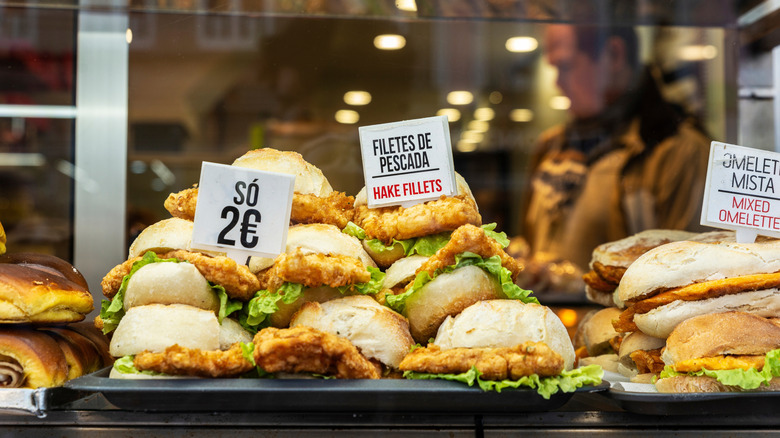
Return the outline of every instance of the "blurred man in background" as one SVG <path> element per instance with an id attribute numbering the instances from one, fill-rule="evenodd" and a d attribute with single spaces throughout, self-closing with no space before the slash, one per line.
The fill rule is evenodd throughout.
<path id="1" fill-rule="evenodd" d="M 642 66 L 639 59 L 637 37 L 632 27 L 603 27 L 554 24 L 548 26 L 545 33 L 545 55 L 548 62 L 558 70 L 557 86 L 570 101 L 570 122 L 543 132 L 531 162 L 531 192 L 527 204 L 524 227 L 534 260 L 545 264 L 565 259 L 586 270 L 593 248 L 602 243 L 619 239 L 646 229 L 657 228 L 698 230 L 709 148 L 709 140 L 692 119 L 675 106 L 664 101 L 649 68 Z"/>

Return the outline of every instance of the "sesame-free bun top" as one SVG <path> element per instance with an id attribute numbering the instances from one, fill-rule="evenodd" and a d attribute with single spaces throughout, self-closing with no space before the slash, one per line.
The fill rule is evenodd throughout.
<path id="1" fill-rule="evenodd" d="M 364 249 L 362 243 L 357 238 L 341 232 L 338 227 L 330 224 L 300 224 L 289 227 L 285 252 L 290 254 L 299 249 L 304 253 L 317 253 L 329 255 L 343 255 L 359 259 L 366 266 L 376 267 L 376 264 Z M 251 257 L 249 267 L 252 272 L 257 272 L 271 266 L 274 262 L 274 258 L 256 257 Z"/>
<path id="2" fill-rule="evenodd" d="M 124 297 L 123 306 L 125 310 L 138 306 L 153 304 L 185 304 L 202 309 L 214 311 L 219 310 L 219 299 L 204 277 L 193 264 L 184 262 L 161 262 L 145 265 L 136 271 L 128 282 Z"/>
<path id="3" fill-rule="evenodd" d="M 615 307 L 607 307 L 596 312 L 586 321 L 584 321 L 581 328 L 583 336 L 583 342 L 590 356 L 602 354 L 608 349 L 610 340 L 619 335 L 612 325 L 612 320 L 618 318 L 622 311 Z"/>
<path id="4" fill-rule="evenodd" d="M 136 238 L 131 245 L 129 251 L 129 258 L 143 256 L 147 251 L 162 252 L 166 252 L 172 250 L 183 250 L 204 253 L 212 256 L 223 255 L 225 253 L 192 249 L 192 238 L 194 222 L 184 219 L 173 217 L 157 222 L 145 228 Z"/>
<path id="5" fill-rule="evenodd" d="M 511 347 L 528 341 L 542 342 L 561 355 L 564 361 L 565 369 L 572 369 L 575 358 L 575 352 L 567 331 L 560 319 L 548 307 L 535 304 L 526 304 L 519 301 L 502 299 L 481 301 L 468 307 L 455 317 L 448 316 L 438 330 L 434 343 L 442 349 L 447 349 L 463 347 L 470 348 L 486 347 L 490 348 Z"/>
<path id="6" fill-rule="evenodd" d="M 771 239 L 742 244 L 733 242 L 706 243 L 691 241 L 682 241 L 669 243 L 650 250 L 641 256 L 629 266 L 622 278 L 616 293 L 619 302 L 623 302 L 649 294 L 656 290 L 683 286 L 696 282 L 715 280 L 753 274 L 780 272 L 780 240 Z"/>
<path id="7" fill-rule="evenodd" d="M 748 313 L 740 312 L 728 312 L 724 313 L 703 315 L 691 318 L 679 324 L 672 332 L 666 341 L 666 347 L 662 355 L 665 365 L 673 365 L 680 361 L 725 355 L 763 355 L 772 350 L 780 348 L 780 326 L 773 323 L 768 319 Z"/>
<path id="8" fill-rule="evenodd" d="M 301 325 L 310 327 L 346 338 L 361 351 L 363 355 L 371 359 L 375 359 L 390 367 L 395 369 L 414 344 L 409 329 L 408 321 L 399 314 L 380 304 L 370 297 L 363 295 L 355 295 L 331 300 L 323 303 L 313 302 L 306 302 L 291 320 L 290 327 Z"/>
<path id="9" fill-rule="evenodd" d="M 330 184 L 320 169 L 304 160 L 299 153 L 291 151 L 281 151 L 269 148 L 264 148 L 249 151 L 234 161 L 231 165 L 235 166 L 273 172 L 295 175 L 294 191 L 303 194 L 310 194 L 322 197 L 331 194 L 333 190 Z"/>
<path id="10" fill-rule="evenodd" d="M 464 195 L 471 199 L 476 206 L 476 201 L 471 190 L 469 186 L 465 180 L 459 173 L 455 172 L 455 176 L 457 191 L 456 195 Z M 355 197 L 354 207 L 363 206 L 367 205 L 366 187 L 364 186 Z"/>

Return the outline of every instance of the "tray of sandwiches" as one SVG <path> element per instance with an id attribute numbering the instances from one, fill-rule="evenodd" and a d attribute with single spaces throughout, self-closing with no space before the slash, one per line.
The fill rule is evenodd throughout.
<path id="1" fill-rule="evenodd" d="M 657 415 L 708 415 L 746 413 L 774 413 L 780 406 L 780 353 L 780 240 L 759 236 L 754 242 L 738 243 L 733 232 L 718 231 L 698 234 L 652 230 L 595 248 L 591 264 L 592 271 L 585 275 L 589 298 L 605 306 L 583 321 L 574 340 L 582 364 L 601 364 L 611 387 L 605 394 L 629 412 Z"/>
<path id="2" fill-rule="evenodd" d="M 231 165 L 296 175 L 285 250 L 275 258 L 253 257 L 238 262 L 223 253 L 193 249 L 192 236 L 199 189 L 195 186 L 170 195 L 163 203 L 172 216 L 146 227 L 130 244 L 127 260 L 110 269 L 100 283 L 104 297 L 95 323 L 107 351 L 102 370 L 76 373 L 68 380 L 51 384 L 79 394 L 100 393 L 120 409 L 196 411 L 247 410 L 312 410 L 464 412 L 511 412 L 551 410 L 559 407 L 577 392 L 606 391 L 599 365 L 576 367 L 574 349 L 565 327 L 553 311 L 515 283 L 522 268 L 519 261 L 505 252 L 510 240 L 492 224 L 483 224 L 472 193 L 461 176 L 457 175 L 458 194 L 407 207 L 368 208 L 364 191 L 353 197 L 333 190 L 321 171 L 296 153 L 265 149 L 251 151 L 235 160 Z M 91 301 L 78 316 L 91 311 Z"/>

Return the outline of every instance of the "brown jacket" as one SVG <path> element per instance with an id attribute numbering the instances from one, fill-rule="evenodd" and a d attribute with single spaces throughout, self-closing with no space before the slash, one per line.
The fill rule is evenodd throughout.
<path id="1" fill-rule="evenodd" d="M 650 228 L 703 230 L 699 223 L 709 150 L 709 139 L 688 121 L 680 122 L 675 132 L 648 149 L 640 136 L 639 119 L 633 119 L 627 129 L 613 141 L 614 146 L 590 163 L 565 149 L 564 126 L 553 128 L 542 135 L 539 146 L 538 162 L 533 167 L 532 193 L 526 213 L 525 233 L 537 258 L 543 261 L 570 260 L 585 270 L 593 250 L 598 244 L 619 239 Z M 564 183 L 546 183 L 550 175 L 557 175 Z"/>

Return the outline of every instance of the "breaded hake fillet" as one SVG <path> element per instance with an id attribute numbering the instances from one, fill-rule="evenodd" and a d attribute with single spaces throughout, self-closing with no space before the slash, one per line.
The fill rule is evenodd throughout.
<path id="1" fill-rule="evenodd" d="M 373 363 L 360 353 L 354 345 L 346 339 L 305 326 L 298 326 L 289 329 L 265 328 L 256 334 L 253 341 L 255 346 L 254 358 L 258 366 L 267 372 L 312 373 L 347 379 L 380 379 L 379 366 Z"/>
<path id="2" fill-rule="evenodd" d="M 512 273 L 512 280 L 516 279 L 522 269 L 520 262 L 506 253 L 499 243 L 486 235 L 485 231 L 480 227 L 472 225 L 463 225 L 453 232 L 448 243 L 427 260 L 418 268 L 417 273 L 425 271 L 432 275 L 436 270 L 455 264 L 455 256 L 468 251 L 479 255 L 485 259 L 496 255 L 500 257 L 502 265 Z M 411 287 L 411 282 L 405 288 Z"/>
<path id="3" fill-rule="evenodd" d="M 524 376 L 536 374 L 542 377 L 559 375 L 564 370 L 564 361 L 562 357 L 543 343 L 529 341 L 513 347 L 489 348 L 456 348 L 444 350 L 434 344 L 430 344 L 426 347 L 418 348 L 407 355 L 399 365 L 399 370 L 438 374 L 455 374 L 468 372 L 474 366 L 481 374 L 480 378 L 484 380 L 516 380 Z"/>
<path id="4" fill-rule="evenodd" d="M 482 220 L 476 205 L 472 199 L 464 195 L 450 197 L 443 196 L 437 200 L 415 205 L 408 208 L 397 206 L 391 207 L 369 208 L 363 204 L 355 208 L 353 221 L 359 226 L 364 229 L 368 237 L 377 239 L 388 245 L 395 239 L 404 240 L 454 230 L 465 223 L 480 226 Z"/>
<path id="5" fill-rule="evenodd" d="M 254 366 L 243 357 L 241 348 L 239 343 L 235 343 L 230 349 L 224 351 L 220 350 L 206 351 L 198 349 L 192 349 L 175 345 L 169 347 L 159 354 L 145 351 L 135 356 L 133 365 L 140 371 L 150 371 L 179 376 L 192 376 L 218 378 L 239 376 L 252 370 Z"/>
<path id="6" fill-rule="evenodd" d="M 332 287 L 336 287 L 368 282 L 371 278 L 371 274 L 360 260 L 356 258 L 342 255 L 328 255 L 317 253 L 303 253 L 300 249 L 296 249 L 294 253 L 284 253 L 277 257 L 272 267 L 262 274 L 266 288 L 271 291 L 276 291 L 284 282 L 299 283 L 311 288 L 325 285 Z"/>
<path id="7" fill-rule="evenodd" d="M 175 250 L 157 255 L 161 258 L 174 258 L 192 263 L 207 280 L 224 287 L 228 296 L 232 299 L 247 301 L 251 299 L 256 291 L 260 289 L 260 284 L 256 275 L 251 272 L 247 266 L 238 264 L 231 258 L 224 256 L 213 257 L 198 253 L 181 250 Z M 123 278 L 131 271 L 133 263 L 142 257 L 134 257 L 114 267 L 103 279 L 101 284 L 104 295 L 109 299 L 113 297 L 119 289 Z"/>
<path id="8" fill-rule="evenodd" d="M 331 224 L 343 229 L 353 217 L 353 211 L 354 197 L 348 196 L 342 192 L 334 192 L 325 197 L 321 197 L 311 194 L 294 193 L 293 197 L 290 221 L 297 224 L 322 223 Z M 199 188 L 189 188 L 176 193 L 171 193 L 165 201 L 163 206 L 175 217 L 190 220 L 194 220 Z"/>

